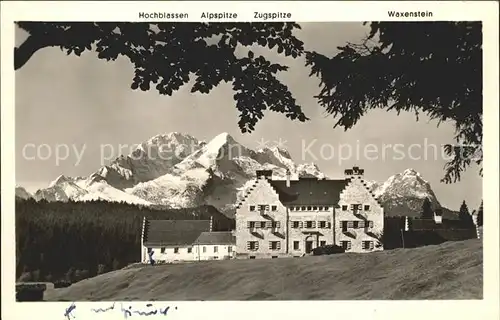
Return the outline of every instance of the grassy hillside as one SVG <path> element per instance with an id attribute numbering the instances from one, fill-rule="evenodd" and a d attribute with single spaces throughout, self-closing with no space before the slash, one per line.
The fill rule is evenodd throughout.
<path id="1" fill-rule="evenodd" d="M 108 300 L 297 300 L 319 299 L 328 300 L 381 299 L 481 299 L 483 286 L 482 245 L 478 239 L 458 242 L 449 242 L 436 246 L 430 246 L 413 249 L 399 249 L 367 254 L 346 254 L 327 256 L 279 259 L 255 260 L 214 261 L 177 265 L 167 265 L 136 267 L 112 272 L 79 282 L 67 288 L 46 291 L 45 300 L 55 301 Z"/>

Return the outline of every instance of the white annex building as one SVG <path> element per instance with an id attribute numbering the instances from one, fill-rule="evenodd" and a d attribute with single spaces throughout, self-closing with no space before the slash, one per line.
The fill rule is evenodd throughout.
<path id="1" fill-rule="evenodd" d="M 184 261 L 188 261 L 230 259 L 234 256 L 235 248 L 235 241 L 233 233 L 229 231 L 223 232 L 212 232 L 212 220 L 148 220 L 144 217 L 141 241 L 141 263 L 150 263 L 150 255 L 156 263 L 172 263 Z"/>

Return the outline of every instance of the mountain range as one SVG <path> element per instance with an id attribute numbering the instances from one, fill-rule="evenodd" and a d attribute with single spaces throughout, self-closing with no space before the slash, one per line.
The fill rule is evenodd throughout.
<path id="1" fill-rule="evenodd" d="M 205 204 L 213 206 L 230 217 L 234 215 L 234 208 L 259 169 L 273 169 L 273 179 L 284 179 L 287 170 L 291 171 L 291 179 L 302 177 L 328 178 L 315 163 L 296 164 L 287 150 L 277 146 L 254 150 L 247 148 L 236 141 L 228 133 L 221 133 L 208 142 L 201 141 L 190 135 L 175 132 L 155 136 L 140 144 L 130 155 L 122 155 L 96 171 L 87 177 L 70 177 L 61 175 L 46 187 L 30 194 L 21 186 L 16 186 L 16 197 L 24 199 L 32 198 L 36 200 L 57 201 L 83 201 L 100 200 L 129 203 L 148 206 L 152 205 L 173 208 L 194 207 Z M 387 216 L 397 216 L 402 215 L 419 216 L 424 199 L 428 197 L 435 208 L 441 206 L 429 183 L 416 170 L 408 169 L 390 177 L 384 182 L 366 181 L 368 186 L 384 205 Z M 456 215 L 451 211 L 443 208 L 446 215 Z"/>

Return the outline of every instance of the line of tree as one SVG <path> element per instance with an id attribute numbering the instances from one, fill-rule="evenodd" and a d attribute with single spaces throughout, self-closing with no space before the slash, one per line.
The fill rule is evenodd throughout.
<path id="1" fill-rule="evenodd" d="M 106 272 L 118 269 L 140 260 L 140 241 L 143 217 L 150 219 L 163 219 L 184 220 L 197 219 L 208 220 L 212 215 L 214 230 L 232 230 L 235 221 L 228 218 L 211 206 L 204 206 L 187 209 L 156 209 L 122 203 L 112 203 L 103 201 L 81 202 L 53 202 L 16 199 L 16 278 L 20 281 L 74 282 Z"/>

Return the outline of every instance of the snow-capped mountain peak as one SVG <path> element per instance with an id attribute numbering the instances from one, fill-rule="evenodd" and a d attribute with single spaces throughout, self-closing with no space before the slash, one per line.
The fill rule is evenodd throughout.
<path id="1" fill-rule="evenodd" d="M 155 136 L 142 143 L 130 155 L 121 155 L 108 164 L 101 167 L 87 177 L 74 178 L 63 175 L 59 176 L 44 189 L 37 191 L 33 198 L 54 201 L 66 201 L 70 199 L 77 201 L 100 199 L 108 201 L 122 201 L 144 205 L 157 204 L 172 207 L 189 207 L 207 204 L 214 206 L 223 212 L 231 213 L 248 184 L 255 176 L 256 170 L 268 169 L 273 170 L 273 179 L 285 179 L 287 170 L 291 173 L 291 179 L 295 180 L 301 177 L 327 178 L 315 163 L 296 164 L 288 151 L 278 146 L 268 147 L 255 151 L 240 144 L 227 132 L 220 133 L 208 142 L 201 141 L 190 135 L 177 132 L 172 132 Z M 410 168 L 388 178 L 385 182 L 366 181 L 367 185 L 384 205 L 387 215 L 419 215 L 424 198 L 429 198 L 436 208 L 440 205 L 429 184 L 417 170 Z M 21 189 L 15 193 L 24 194 Z"/>
<path id="2" fill-rule="evenodd" d="M 415 216 L 419 215 L 421 211 L 423 202 L 427 198 L 430 200 L 433 207 L 437 208 L 441 206 L 428 181 L 425 180 L 420 173 L 413 169 L 409 168 L 400 173 L 394 175 L 390 177 L 382 184 L 375 183 L 371 184 L 373 189 L 374 194 L 378 197 L 385 207 L 387 215 L 399 214 L 403 212 L 408 215 Z"/>

